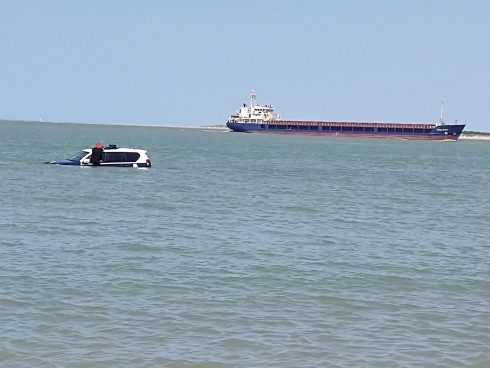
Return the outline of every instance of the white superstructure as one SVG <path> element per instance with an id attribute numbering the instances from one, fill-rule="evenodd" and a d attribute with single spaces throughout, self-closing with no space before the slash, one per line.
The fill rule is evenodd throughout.
<path id="1" fill-rule="evenodd" d="M 279 119 L 279 115 L 275 113 L 272 105 L 257 105 L 256 100 L 256 94 L 254 90 L 252 90 L 250 96 L 250 105 L 245 104 L 234 114 L 230 118 L 229 122 L 259 123 L 266 122 Z"/>

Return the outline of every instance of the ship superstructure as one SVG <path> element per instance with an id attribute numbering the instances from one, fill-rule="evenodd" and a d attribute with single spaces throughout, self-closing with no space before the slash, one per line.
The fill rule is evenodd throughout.
<path id="1" fill-rule="evenodd" d="M 240 109 L 234 114 L 229 119 L 237 122 L 250 123 L 268 122 L 279 119 L 279 115 L 275 113 L 272 105 L 257 105 L 256 100 L 256 94 L 254 90 L 252 90 L 250 96 L 250 106 L 244 103 Z"/>

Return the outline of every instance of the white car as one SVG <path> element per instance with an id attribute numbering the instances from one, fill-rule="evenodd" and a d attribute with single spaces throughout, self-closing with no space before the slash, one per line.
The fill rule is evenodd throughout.
<path id="1" fill-rule="evenodd" d="M 120 148 L 113 145 L 109 145 L 103 149 L 102 158 L 100 162 L 100 166 L 131 167 L 139 168 L 140 167 L 147 168 L 151 167 L 151 162 L 145 150 L 129 148 Z M 79 152 L 70 158 L 63 160 L 49 162 L 53 164 L 85 166 L 95 166 L 89 161 L 92 153 L 92 149 L 88 148 Z"/>

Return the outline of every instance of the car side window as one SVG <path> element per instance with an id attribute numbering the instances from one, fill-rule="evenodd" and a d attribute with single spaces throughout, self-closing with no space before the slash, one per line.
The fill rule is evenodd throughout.
<path id="1" fill-rule="evenodd" d="M 135 162 L 140 158 L 140 154 L 136 152 L 104 152 L 102 160 L 106 163 L 128 162 Z"/>
<path id="2" fill-rule="evenodd" d="M 104 161 L 107 162 L 116 162 L 116 153 L 110 152 L 105 152 L 104 157 Z"/>
<path id="3" fill-rule="evenodd" d="M 140 158 L 140 154 L 136 152 L 127 152 L 126 154 L 128 163 L 129 162 L 136 162 Z"/>
<path id="4" fill-rule="evenodd" d="M 126 160 L 126 154 L 123 152 L 106 152 L 105 155 L 105 162 L 125 162 Z"/>

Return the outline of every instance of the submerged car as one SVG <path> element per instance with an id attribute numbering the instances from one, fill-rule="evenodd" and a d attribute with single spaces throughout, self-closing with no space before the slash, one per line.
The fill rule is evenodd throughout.
<path id="1" fill-rule="evenodd" d="M 100 162 L 100 166 L 123 167 L 147 168 L 151 167 L 151 161 L 148 156 L 146 151 L 141 149 L 125 148 L 120 148 L 113 145 L 104 147 Z M 67 159 L 58 161 L 52 161 L 48 163 L 63 165 L 88 166 L 95 166 L 90 161 L 92 153 L 92 149 L 88 148 L 81 151 Z"/>

